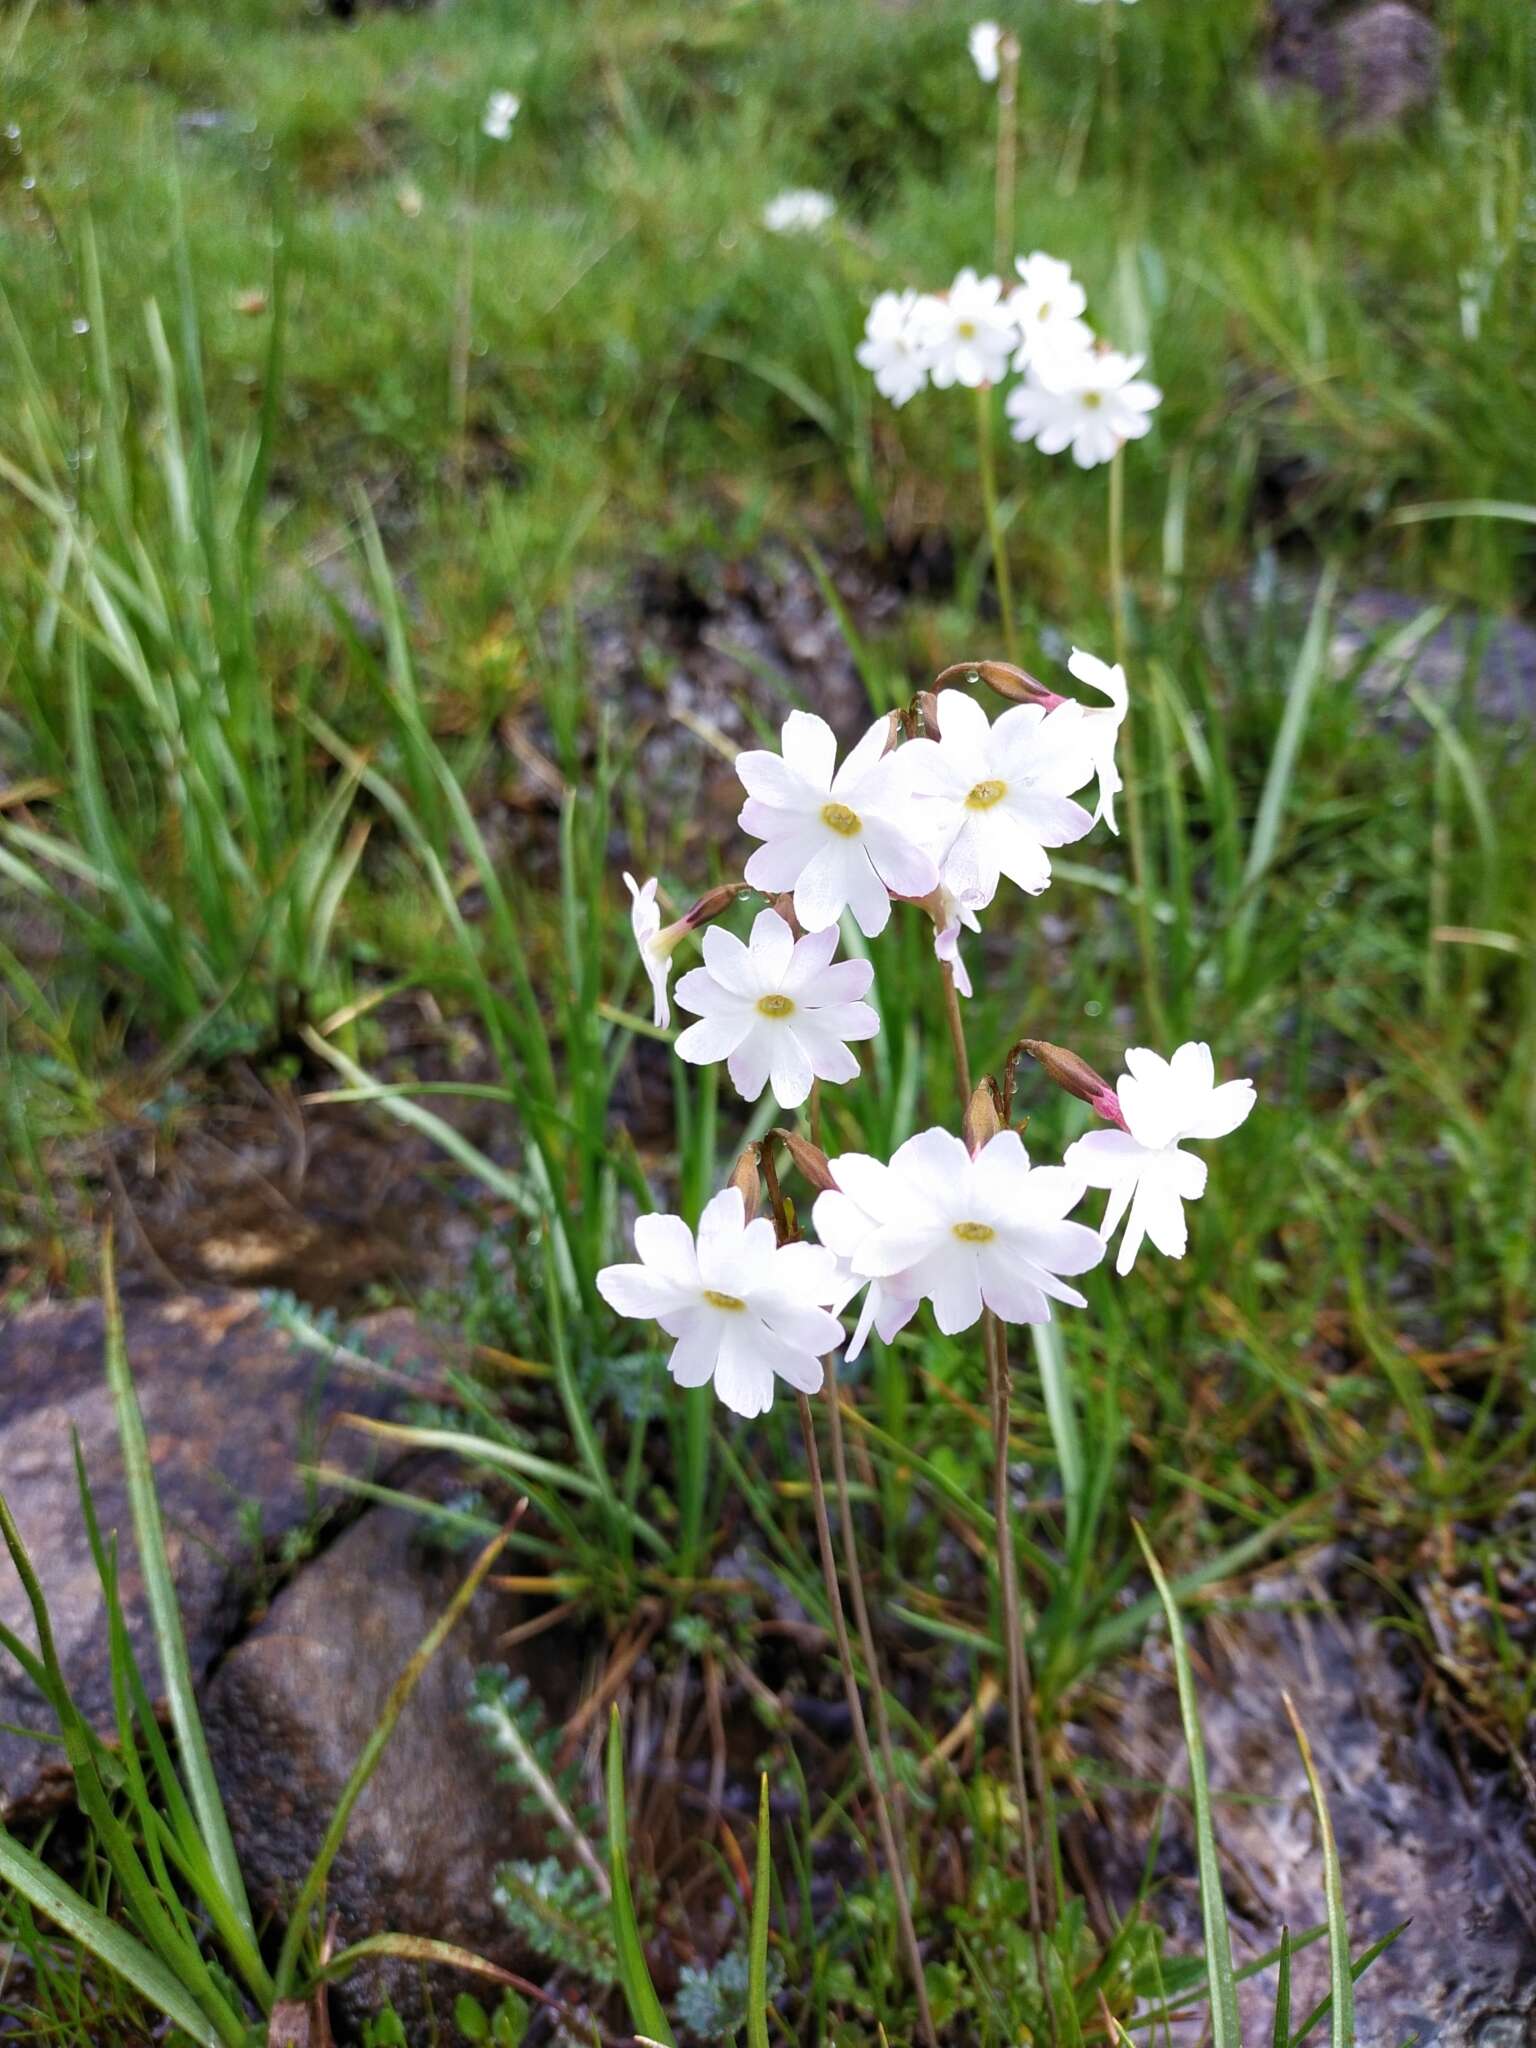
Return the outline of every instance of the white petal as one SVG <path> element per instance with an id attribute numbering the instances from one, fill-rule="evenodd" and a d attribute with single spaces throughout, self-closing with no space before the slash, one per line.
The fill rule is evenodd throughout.
<path id="1" fill-rule="evenodd" d="M 759 992 L 748 949 L 740 939 L 719 924 L 711 924 L 704 931 L 702 946 L 705 963 L 713 979 L 730 992 L 745 997 L 755 998 Z"/>
<path id="2" fill-rule="evenodd" d="M 914 1273 L 932 1302 L 936 1323 L 944 1334 L 953 1335 L 971 1327 L 979 1318 L 982 1310 L 979 1264 L 975 1251 L 953 1243 L 923 1262 Z"/>
<path id="3" fill-rule="evenodd" d="M 815 1074 L 809 1057 L 791 1029 L 783 1024 L 768 1034 L 770 1083 L 776 1100 L 782 1108 L 796 1108 L 809 1097 Z"/>
<path id="4" fill-rule="evenodd" d="M 880 817 L 870 817 L 866 823 L 863 839 L 870 862 L 887 889 L 895 895 L 910 897 L 926 896 L 938 885 L 938 867 L 932 856 L 897 826 Z"/>
<path id="5" fill-rule="evenodd" d="M 1127 1133 L 1111 1129 L 1090 1131 L 1072 1143 L 1065 1152 L 1064 1163 L 1067 1170 L 1092 1188 L 1114 1188 L 1134 1182 L 1154 1154 Z"/>
<path id="6" fill-rule="evenodd" d="M 826 793 L 831 786 L 836 759 L 836 738 L 830 726 L 817 715 L 797 710 L 790 713 L 781 730 L 781 747 L 784 760 L 809 787 L 820 793 Z"/>
<path id="7" fill-rule="evenodd" d="M 855 808 L 860 808 L 855 799 L 861 787 L 880 765 L 886 756 L 890 733 L 889 719 L 882 718 L 869 727 L 847 757 L 832 782 L 832 793 Z"/>
<path id="8" fill-rule="evenodd" d="M 795 1018 L 787 1029 L 816 1079 L 839 1085 L 854 1081 L 861 1071 L 858 1058 L 835 1032 L 821 1026 L 813 1014 L 807 1013 Z"/>
<path id="9" fill-rule="evenodd" d="M 696 1291 L 680 1285 L 676 1280 L 638 1264 L 618 1264 L 601 1269 L 595 1279 L 600 1296 L 619 1314 L 639 1319 L 650 1319 L 676 1310 L 697 1299 Z"/>
<path id="10" fill-rule="evenodd" d="M 795 950 L 795 939 L 790 925 L 771 907 L 759 913 L 753 924 L 750 941 L 750 954 L 756 987 L 759 992 L 770 992 L 781 988 Z"/>
<path id="11" fill-rule="evenodd" d="M 714 1374 L 715 1393 L 727 1408 L 748 1419 L 770 1410 L 773 1401 L 774 1349 L 778 1344 L 756 1321 L 741 1313 L 722 1318 L 719 1353 Z"/>
<path id="12" fill-rule="evenodd" d="M 1199 1139 L 1213 1139 L 1227 1135 L 1242 1124 L 1253 1109 L 1257 1097 L 1252 1080 L 1243 1079 L 1226 1083 L 1216 1087 L 1195 1115 L 1187 1121 L 1179 1135 Z"/>
<path id="13" fill-rule="evenodd" d="M 825 845 L 826 833 L 820 825 L 808 826 L 797 820 L 788 820 L 782 836 L 770 837 L 750 855 L 744 869 L 744 878 L 750 886 L 775 893 L 794 888 L 805 869 L 810 865 Z M 745 820 L 745 813 L 741 822 L 744 830 L 754 830 Z"/>
<path id="14" fill-rule="evenodd" d="M 839 936 L 838 927 L 834 923 L 821 930 L 810 932 L 794 942 L 788 966 L 781 974 L 777 986 L 783 992 L 803 1001 L 818 1000 L 814 992 L 825 974 L 836 950 Z M 872 964 L 853 960 L 842 964 L 867 969 L 872 976 Z"/>
<path id="15" fill-rule="evenodd" d="M 787 978 L 785 986 L 786 992 L 795 994 L 804 1005 L 819 1010 L 827 1006 L 859 1003 L 868 992 L 875 976 L 872 962 L 861 959 L 849 959 L 833 963 L 808 976 L 797 990 Z M 791 978 L 798 970 L 798 961 L 791 969 Z M 802 939 L 801 946 L 809 942 Z"/>
<path id="16" fill-rule="evenodd" d="M 668 1361 L 668 1372 L 678 1385 L 691 1388 L 706 1384 L 714 1374 L 719 1347 L 721 1318 L 717 1312 L 702 1309 L 687 1317 Z"/>
<path id="17" fill-rule="evenodd" d="M 806 809 L 814 800 L 817 791 L 791 764 L 778 754 L 767 750 L 749 750 L 738 754 L 735 763 L 736 772 L 749 796 L 763 804 L 790 811 Z"/>
<path id="18" fill-rule="evenodd" d="M 656 1213 L 637 1217 L 634 1228 L 635 1249 L 647 1267 L 685 1287 L 698 1288 L 698 1268 L 693 1233 L 679 1215 Z"/>
<path id="19" fill-rule="evenodd" d="M 867 863 L 857 843 L 824 831 L 817 850 L 795 883 L 794 904 L 796 916 L 806 930 L 820 929 L 835 923 L 848 902 L 850 873 L 856 862 L 867 870 Z"/>
<path id="20" fill-rule="evenodd" d="M 675 992 L 680 1007 L 696 1015 L 709 1016 L 750 1011 L 750 999 L 725 986 L 705 967 L 695 967 L 679 979 Z"/>
<path id="21" fill-rule="evenodd" d="M 674 1043 L 678 1057 L 689 1063 L 707 1065 L 726 1059 L 735 1052 L 754 1027 L 751 1013 L 735 1010 L 702 1017 L 683 1031 Z"/>
<path id="22" fill-rule="evenodd" d="M 861 849 L 854 860 L 850 861 L 845 873 L 846 901 L 861 931 L 869 938 L 878 937 L 889 921 L 891 908 L 889 894 L 870 862 L 868 855 Z"/>
<path id="23" fill-rule="evenodd" d="M 759 1099 L 768 1080 L 771 1060 L 772 1031 L 764 1025 L 752 1030 L 728 1060 L 728 1070 L 733 1084 L 744 1099 L 755 1102 Z"/>

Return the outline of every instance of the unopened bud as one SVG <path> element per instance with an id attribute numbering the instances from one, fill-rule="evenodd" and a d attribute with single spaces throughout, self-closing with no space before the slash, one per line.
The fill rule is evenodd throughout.
<path id="1" fill-rule="evenodd" d="M 821 1148 L 796 1132 L 776 1127 L 770 1135 L 782 1144 L 806 1181 L 818 1194 L 835 1189 L 836 1183 L 832 1175 L 827 1157 Z"/>
<path id="2" fill-rule="evenodd" d="M 973 1158 L 994 1137 L 1006 1127 L 996 1083 L 989 1076 L 975 1088 L 964 1115 L 962 1136 Z"/>
<path id="3" fill-rule="evenodd" d="M 788 924 L 793 935 L 797 938 L 804 936 L 804 931 L 795 913 L 793 892 L 785 892 L 775 897 L 770 907 Z"/>
<path id="4" fill-rule="evenodd" d="M 1115 1089 L 1074 1051 L 1033 1039 L 1022 1041 L 1022 1050 L 1030 1055 L 1056 1085 L 1088 1104 L 1100 1117 L 1124 1130 L 1126 1125 Z"/>
<path id="5" fill-rule="evenodd" d="M 729 1177 L 727 1185 L 738 1189 L 743 1196 L 745 1220 L 751 1223 L 760 1206 L 760 1155 L 758 1146 L 753 1144 L 746 1147 L 739 1157 Z"/>
<path id="6" fill-rule="evenodd" d="M 984 683 L 1001 695 L 1014 702 L 1038 704 L 1050 709 L 1064 701 L 1060 695 L 1050 691 L 1027 672 L 1010 663 L 988 660 L 957 663 L 947 668 L 936 677 L 933 687 L 935 692 L 958 685 L 974 688 Z"/>
<path id="7" fill-rule="evenodd" d="M 721 915 L 734 905 L 743 884 L 720 884 L 705 892 L 689 909 L 680 922 L 685 931 L 695 930 Z"/>

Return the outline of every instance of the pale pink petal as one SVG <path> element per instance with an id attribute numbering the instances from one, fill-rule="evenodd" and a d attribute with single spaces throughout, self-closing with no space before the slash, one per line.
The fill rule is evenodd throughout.
<path id="1" fill-rule="evenodd" d="M 750 1010 L 734 1010 L 701 1017 L 680 1034 L 675 1043 L 675 1052 L 687 1063 L 706 1065 L 726 1059 L 734 1053 L 753 1029 L 753 1018 Z"/>
<path id="2" fill-rule="evenodd" d="M 803 782 L 818 793 L 826 793 L 831 785 L 836 761 L 836 738 L 830 726 L 817 715 L 798 710 L 790 713 L 781 730 L 781 747 L 784 760 Z"/>

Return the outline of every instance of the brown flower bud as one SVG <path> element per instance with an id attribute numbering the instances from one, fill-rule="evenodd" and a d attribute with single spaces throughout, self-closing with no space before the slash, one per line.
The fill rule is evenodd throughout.
<path id="1" fill-rule="evenodd" d="M 974 1156 L 996 1135 L 1006 1127 L 996 1083 L 989 1076 L 975 1088 L 964 1115 L 962 1135 L 969 1151 Z"/>
<path id="2" fill-rule="evenodd" d="M 692 931 L 720 916 L 734 904 L 743 885 L 733 883 L 717 885 L 700 896 L 679 921 L 684 929 Z"/>
<path id="3" fill-rule="evenodd" d="M 1040 1040 L 1023 1040 L 1020 1048 L 1039 1064 L 1049 1079 L 1067 1092 L 1089 1104 L 1099 1116 L 1124 1130 L 1125 1125 L 1115 1089 L 1084 1060 L 1073 1051 Z"/>
<path id="4" fill-rule="evenodd" d="M 827 1157 L 821 1148 L 799 1134 L 783 1128 L 775 1128 L 770 1135 L 782 1144 L 807 1182 L 819 1193 L 835 1189 L 836 1183 L 832 1175 Z"/>
<path id="5" fill-rule="evenodd" d="M 1015 702 L 1054 705 L 1062 700 L 1025 671 L 1013 664 L 990 660 L 961 662 L 946 668 L 934 679 L 934 692 L 958 685 L 974 688 L 983 682 L 1001 695 Z"/>
<path id="6" fill-rule="evenodd" d="M 760 1149 L 754 1144 L 746 1147 L 739 1157 L 729 1177 L 727 1185 L 739 1189 L 743 1197 L 746 1221 L 753 1221 L 760 1204 Z"/>

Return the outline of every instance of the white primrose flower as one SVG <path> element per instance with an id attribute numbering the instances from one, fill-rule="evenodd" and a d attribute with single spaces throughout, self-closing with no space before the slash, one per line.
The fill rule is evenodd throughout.
<path id="1" fill-rule="evenodd" d="M 980 278 L 972 268 L 961 269 L 946 295 L 925 294 L 914 307 L 913 318 L 928 361 L 930 378 L 937 388 L 946 389 L 956 384 L 969 388 L 999 383 L 1005 375 L 1018 338 L 1015 322 L 1002 297 L 1002 282 L 994 275 Z"/>
<path id="2" fill-rule="evenodd" d="M 668 988 L 672 967 L 672 956 L 683 935 L 684 927 L 680 921 L 663 929 L 657 898 L 658 880 L 653 877 L 640 886 L 626 870 L 623 879 L 632 899 L 631 924 L 643 967 L 651 986 L 653 998 L 653 1021 L 658 1028 L 668 1028 L 671 1018 Z"/>
<path id="3" fill-rule="evenodd" d="M 1114 797 L 1125 787 L 1114 755 L 1121 727 L 1128 712 L 1128 691 L 1124 670 L 1119 664 L 1110 665 L 1083 650 L 1074 648 L 1067 664 L 1070 675 L 1110 700 L 1106 706 L 1085 706 L 1083 721 L 1096 771 L 1098 798 L 1094 813 L 1095 823 L 1101 817 L 1118 837 L 1118 826 L 1114 811 Z"/>
<path id="4" fill-rule="evenodd" d="M 1014 262 L 1020 282 L 1005 302 L 1019 330 L 1019 345 L 1012 367 L 1022 373 L 1035 358 L 1060 351 L 1087 350 L 1093 342 L 1092 332 L 1083 318 L 1087 294 L 1067 263 L 1038 250 Z"/>
<path id="5" fill-rule="evenodd" d="M 1126 1129 L 1093 1130 L 1071 1144 L 1065 1156 L 1065 1167 L 1088 1185 L 1110 1191 L 1100 1235 L 1106 1246 L 1129 1210 L 1129 1220 L 1115 1263 L 1121 1277 L 1131 1271 L 1144 1236 L 1168 1257 L 1183 1257 L 1187 1247 L 1187 1228 L 1182 1203 L 1202 1196 L 1208 1175 L 1205 1161 L 1179 1149 L 1179 1140 L 1219 1138 L 1241 1126 L 1255 1104 L 1254 1083 L 1245 1079 L 1216 1085 L 1211 1050 L 1204 1041 L 1183 1044 L 1168 1061 L 1146 1048 L 1131 1048 L 1124 1057 L 1129 1072 L 1121 1076 L 1116 1092 Z"/>
<path id="6" fill-rule="evenodd" d="M 1084 1298 L 1059 1276 L 1087 1271 L 1102 1259 L 1104 1247 L 1095 1231 L 1064 1219 L 1084 1195 L 1084 1181 L 1062 1167 L 1031 1167 L 1022 1139 L 1010 1129 L 995 1134 L 973 1157 L 960 1137 L 937 1127 L 917 1134 L 897 1149 L 887 1170 L 862 1155 L 844 1155 L 828 1162 L 833 1178 L 876 1223 L 848 1254 L 852 1273 L 931 1300 L 940 1331 L 953 1335 L 976 1323 L 985 1305 L 1006 1322 L 1042 1323 L 1051 1320 L 1050 1299 L 1084 1307 Z"/>
<path id="7" fill-rule="evenodd" d="M 874 300 L 867 315 L 864 340 L 856 348 L 856 358 L 862 367 L 872 372 L 877 390 L 898 408 L 927 386 L 928 359 L 925 339 L 913 315 L 919 299 L 915 290 L 883 291 Z"/>
<path id="8" fill-rule="evenodd" d="M 796 940 L 787 921 L 771 908 L 758 913 L 747 945 L 720 926 L 709 926 L 703 937 L 704 966 L 684 975 L 676 990 L 677 1002 L 700 1017 L 680 1035 L 675 1048 L 683 1060 L 704 1065 L 725 1058 L 732 1081 L 745 1099 L 756 1100 L 768 1082 L 780 1107 L 795 1108 L 807 1099 L 814 1079 L 845 1083 L 858 1077 L 859 1063 L 846 1042 L 871 1038 L 879 1031 L 879 1015 L 863 1000 L 874 975 L 871 962 L 853 959 L 831 964 L 839 937 L 835 924 Z"/>
<path id="9" fill-rule="evenodd" d="M 946 884 L 941 873 L 940 894 L 944 921 L 935 924 L 934 951 L 937 959 L 951 968 L 956 991 L 962 998 L 971 999 L 973 988 L 959 949 L 959 935 L 962 927 L 978 933 L 981 928 L 975 911 L 985 905 L 979 889 L 969 888 L 957 893 Z"/>
<path id="10" fill-rule="evenodd" d="M 620 1315 L 655 1319 L 676 1342 L 667 1367 L 677 1384 L 692 1388 L 712 1381 L 722 1403 L 749 1418 L 771 1409 L 776 1375 L 807 1395 L 819 1391 L 823 1382 L 822 1357 L 842 1343 L 843 1329 L 825 1305 L 837 1294 L 836 1261 L 826 1248 L 803 1243 L 777 1247 L 772 1223 L 764 1216 L 747 1223 L 742 1191 L 732 1186 L 715 1195 L 703 1211 L 696 1237 L 676 1214 L 637 1218 L 633 1237 L 641 1263 L 607 1266 L 595 1276 L 599 1293 Z"/>
<path id="11" fill-rule="evenodd" d="M 1010 391 L 1005 402 L 1015 440 L 1033 443 L 1044 454 L 1057 454 L 1070 447 L 1076 466 L 1087 469 L 1110 460 L 1125 441 L 1142 437 L 1150 430 L 1152 412 L 1161 401 L 1161 389 L 1137 376 L 1145 359 L 1112 350 L 1068 349 L 1032 357 L 1024 380 Z"/>
<path id="12" fill-rule="evenodd" d="M 489 95 L 481 121 L 481 131 L 489 139 L 500 142 L 508 139 L 514 122 L 522 107 L 519 95 L 509 91 L 497 90 Z"/>
<path id="13" fill-rule="evenodd" d="M 982 706 L 960 691 L 949 690 L 940 699 L 941 740 L 912 742 L 904 751 L 911 757 L 910 782 L 921 806 L 934 812 L 933 837 L 942 848 L 942 886 L 974 910 L 990 904 L 1004 875 L 1032 895 L 1049 885 L 1051 871 L 1046 849 L 1080 840 L 1092 827 L 1093 815 L 1069 797 L 1094 774 L 1094 758 L 1084 726 L 1086 708 L 1069 700 L 1049 709 L 1037 704 L 1012 705 L 990 726 Z"/>
<path id="14" fill-rule="evenodd" d="M 778 194 L 765 205 L 762 215 L 762 226 L 774 233 L 814 233 L 826 225 L 836 212 L 836 203 L 829 195 L 813 189 L 791 189 Z"/>
<path id="15" fill-rule="evenodd" d="M 837 1261 L 838 1287 L 830 1306 L 839 1315 L 862 1290 L 866 1297 L 845 1356 L 850 1364 L 859 1358 L 872 1327 L 888 1344 L 916 1314 L 921 1294 L 902 1274 L 874 1281 L 853 1271 L 852 1255 L 880 1220 L 841 1188 L 819 1193 L 813 1208 L 813 1221 L 819 1240 L 833 1253 Z M 882 1182 L 890 1169 L 863 1155 L 848 1155 L 857 1162 L 851 1178 L 866 1185 Z"/>
<path id="16" fill-rule="evenodd" d="M 936 860 L 912 836 L 907 772 L 896 749 L 887 754 L 888 720 L 877 721 L 837 768 L 835 735 L 820 716 L 797 711 L 788 716 L 781 731 L 782 754 L 756 749 L 738 754 L 735 768 L 749 795 L 737 821 L 745 832 L 765 842 L 746 862 L 745 881 L 772 894 L 793 889 L 796 918 L 808 933 L 832 926 L 848 907 L 867 938 L 880 934 L 890 917 L 890 896 L 924 896 L 938 884 Z"/>
<path id="17" fill-rule="evenodd" d="M 992 20 L 983 20 L 973 24 L 968 37 L 968 51 L 980 79 L 985 84 L 995 83 L 999 76 L 1001 47 L 1003 32 L 999 24 Z"/>

